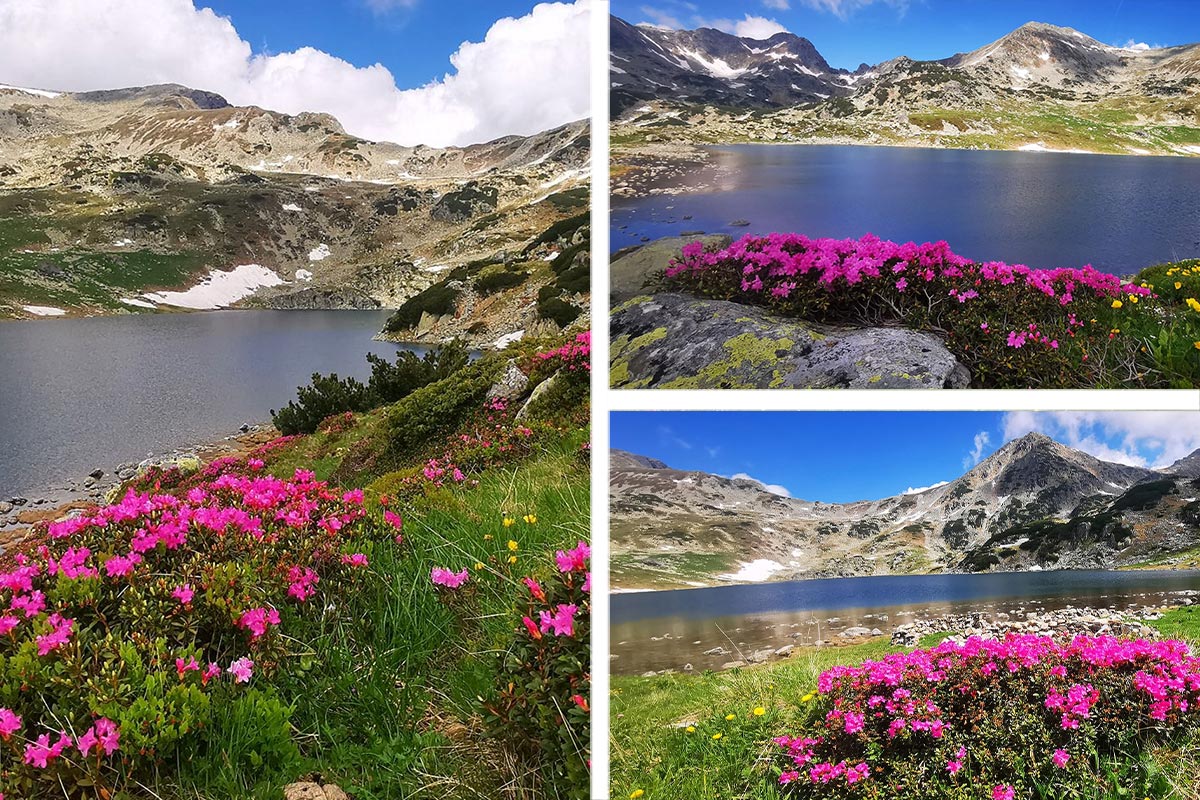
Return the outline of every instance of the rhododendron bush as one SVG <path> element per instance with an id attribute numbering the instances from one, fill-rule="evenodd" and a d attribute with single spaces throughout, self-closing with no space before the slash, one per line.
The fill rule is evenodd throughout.
<path id="1" fill-rule="evenodd" d="M 208 467 L 177 495 L 130 489 L 119 501 L 52 524 L 0 572 L 0 666 L 0 737 L 5 743 L 0 769 L 0 791 L 11 797 L 36 797 L 38 786 L 81 785 L 118 787 L 165 762 L 210 724 L 214 708 L 250 695 L 282 665 L 288 628 L 302 618 L 325 615 L 327 605 L 353 589 L 376 546 L 395 547 L 393 524 L 367 520 L 362 491 L 338 492 L 301 469 L 289 481 L 264 473 L 261 460 L 224 460 Z M 286 709 L 278 717 L 286 725 Z"/>
<path id="2" fill-rule="evenodd" d="M 556 551 L 555 568 L 543 581 L 528 576 L 521 580 L 526 612 L 515 626 L 515 640 L 500 657 L 497 696 L 487 705 L 491 729 L 523 749 L 539 751 L 540 760 L 549 766 L 549 780 L 556 786 L 559 797 L 588 798 L 590 734 L 590 547 L 581 541 L 573 549 Z"/>
<path id="3" fill-rule="evenodd" d="M 868 234 L 860 239 L 812 239 L 796 234 L 775 233 L 765 236 L 747 235 L 724 249 L 708 252 L 702 242 L 690 242 L 665 271 L 669 279 L 706 296 L 764 305 L 773 311 L 828 324 L 897 325 L 936 332 L 972 373 L 975 385 L 987 387 L 1060 387 L 1110 385 L 1196 385 L 1199 381 L 1200 300 L 1159 297 L 1150 283 L 1132 283 L 1094 269 L 1038 269 L 998 262 L 975 262 L 953 253 L 946 242 L 897 244 Z"/>
<path id="4" fill-rule="evenodd" d="M 801 797 L 935 798 L 956 797 L 1041 797 L 1092 796 L 1105 779 L 1115 777 L 1097 766 L 1116 756 L 1130 753 L 1196 727 L 1200 719 L 1200 661 L 1183 642 L 1081 636 L 1069 641 L 1030 635 L 1011 635 L 1002 641 L 976 638 L 893 655 L 854 667 L 837 667 L 820 674 L 816 693 L 803 699 L 813 706 L 807 727 L 774 739 L 782 752 L 778 781 L 787 791 Z M 1152 792 L 1150 775 L 1122 775 L 1120 788 Z"/>

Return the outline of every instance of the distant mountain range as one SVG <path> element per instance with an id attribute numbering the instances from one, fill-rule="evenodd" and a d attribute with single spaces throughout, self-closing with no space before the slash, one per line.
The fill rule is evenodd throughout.
<path id="1" fill-rule="evenodd" d="M 673 469 L 658 461 L 622 451 L 612 452 L 610 501 L 614 586 L 621 588 L 703 585 L 725 582 L 897 574 L 1113 567 L 1164 559 L 1200 546 L 1200 450 L 1161 471 L 1106 462 L 1034 433 L 1008 443 L 957 480 L 931 488 L 879 500 L 832 504 L 778 496 L 755 481 Z"/>
<path id="2" fill-rule="evenodd" d="M 862 64 L 853 71 L 831 67 L 810 40 L 787 32 L 762 40 L 742 38 L 709 28 L 685 31 L 630 24 L 614 16 L 611 20 L 611 91 L 613 115 L 630 127 L 617 130 L 618 141 L 635 137 L 716 141 L 879 137 L 882 143 L 910 138 L 947 146 L 988 147 L 1039 145 L 1052 149 L 1193 153 L 1192 146 L 1200 144 L 1200 131 L 1173 136 L 1151 129 L 1156 126 L 1197 131 L 1196 93 L 1200 88 L 1200 44 L 1158 48 L 1110 46 L 1071 28 L 1031 22 L 980 49 L 921 62 L 901 55 L 876 65 Z M 1046 110 L 1049 104 L 1096 106 L 1095 113 L 1078 111 L 1079 119 L 1020 118 Z"/>
<path id="3" fill-rule="evenodd" d="M 551 236 L 533 245 L 552 226 L 586 209 L 590 142 L 586 120 L 527 137 L 512 136 L 477 145 L 441 149 L 370 141 L 347 134 L 335 117 L 321 113 L 284 114 L 262 108 L 233 106 L 217 93 L 172 84 L 69 93 L 0 84 L 0 268 L 0 317 L 35 313 L 140 313 L 163 303 L 164 291 L 184 291 L 215 271 L 253 264 L 261 285 L 235 300 L 279 307 L 397 307 L 467 263 L 476 265 L 457 277 L 458 317 L 480 342 L 538 324 L 538 292 L 555 277 L 544 259 L 570 245 Z M 470 279 L 487 270 L 512 272 L 490 293 L 486 319 L 476 314 Z"/>

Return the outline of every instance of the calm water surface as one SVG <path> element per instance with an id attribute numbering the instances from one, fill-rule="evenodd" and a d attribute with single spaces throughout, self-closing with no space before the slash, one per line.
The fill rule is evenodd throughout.
<path id="1" fill-rule="evenodd" d="M 365 353 L 393 354 L 403 346 L 371 341 L 390 313 L 385 311 L 292 311 L 246 310 L 79 319 L 0 322 L 0 499 L 36 492 L 70 479 L 79 479 L 97 467 L 111 472 L 116 465 L 230 435 L 241 423 L 268 421 L 270 410 L 284 406 L 315 370 L 365 378 L 370 372 Z"/>
<path id="2" fill-rule="evenodd" d="M 683 195 L 660 195 L 636 200 L 613 198 L 612 250 L 639 243 L 641 237 L 659 238 L 697 230 L 738 234 L 792 231 L 815 237 L 859 237 L 869 232 L 894 241 L 948 241 L 956 252 L 976 260 L 999 260 L 1039 267 L 1078 267 L 1088 263 L 1109 272 L 1128 274 L 1153 264 L 1200 256 L 1200 159 L 1034 152 L 1002 152 L 854 146 L 795 145 L 743 145 L 713 148 L 718 178 L 706 170 L 687 179 L 700 183 Z M 738 219 L 752 223 L 747 228 L 728 225 Z"/>
<path id="3" fill-rule="evenodd" d="M 1118 610 L 1169 603 L 1200 589 L 1200 571 L 1060 571 L 967 575 L 896 576 L 818 580 L 727 586 L 699 589 L 616 594 L 611 597 L 613 672 L 634 675 L 650 670 L 677 669 L 690 662 L 696 669 L 717 668 L 737 657 L 728 655 L 705 656 L 704 651 L 720 646 L 735 652 L 842 640 L 836 635 L 847 628 L 860 626 L 890 634 L 896 627 L 923 617 L 976 612 L 1019 613 L 1085 606 Z"/>

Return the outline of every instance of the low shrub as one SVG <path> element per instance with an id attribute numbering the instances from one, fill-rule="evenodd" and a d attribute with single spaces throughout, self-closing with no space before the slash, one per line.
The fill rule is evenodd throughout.
<path id="1" fill-rule="evenodd" d="M 441 282 L 433 285 L 404 302 L 389 318 L 384 329 L 390 333 L 415 328 L 424 312 L 436 316 L 454 313 L 461 291 L 447 282 Z"/>
<path id="2" fill-rule="evenodd" d="M 555 322 L 561 328 L 565 328 L 577 319 L 582 312 L 580 308 L 564 300 L 559 295 L 539 300 L 537 306 L 537 313 L 540 318 Z"/>
<path id="3" fill-rule="evenodd" d="M 582 799 L 589 797 L 590 733 L 590 662 L 589 651 L 590 619 L 590 548 L 582 541 L 573 550 L 556 552 L 557 571 L 541 581 L 525 576 L 526 612 L 514 626 L 515 636 L 505 653 L 499 654 L 495 696 L 486 704 L 487 720 L 491 732 L 543 766 L 543 778 L 553 789 L 553 796 Z"/>
<path id="4" fill-rule="evenodd" d="M 463 344 L 452 342 L 419 356 L 411 351 L 399 351 L 393 362 L 369 352 L 366 357 L 371 366 L 371 377 L 366 385 L 353 378 L 341 379 L 335 374 L 324 376 L 314 372 L 311 385 L 298 388 L 298 398 L 277 412 L 272 410 L 273 423 L 285 435 L 312 433 L 327 419 L 350 412 L 364 412 L 401 399 L 419 388 L 452 375 L 469 361 L 469 353 Z"/>
<path id="5" fill-rule="evenodd" d="M 255 730 L 254 768 L 268 776 L 284 772 L 299 759 L 288 726 L 290 710 L 270 689 L 271 675 L 289 668 L 285 632 L 328 613 L 326 606 L 354 588 L 374 548 L 391 545 L 389 524 L 367 520 L 361 492 L 337 492 L 302 470 L 286 481 L 264 473 L 261 460 L 226 460 L 188 478 L 192 486 L 182 496 L 128 491 L 120 501 L 50 525 L 27 553 L 15 555 L 0 578 L 0 686 L 0 792 L 10 797 L 69 796 L 109 797 L 154 774 L 162 765 L 190 762 L 197 752 L 223 753 L 233 737 L 232 725 Z M 240 751 L 226 758 L 252 758 Z"/>
<path id="6" fill-rule="evenodd" d="M 502 358 L 482 358 L 457 371 L 452 375 L 417 389 L 387 410 L 388 447 L 395 458 L 407 458 L 420 456 L 428 442 L 458 429 L 483 404 L 488 391 L 503 370 L 505 362 Z"/>
<path id="7" fill-rule="evenodd" d="M 1183 642 L 1080 636 L 1068 642 L 1031 635 L 1011 635 L 1002 641 L 974 638 L 892 655 L 854 667 L 835 667 L 820 674 L 816 691 L 800 699 L 811 707 L 804 730 L 773 740 L 785 753 L 778 769 L 778 783 L 798 797 L 937 798 L 1091 797 L 1107 782 L 1133 796 L 1160 795 L 1162 776 L 1143 769 L 1134 754 L 1197 727 L 1200 717 L 1200 662 Z"/>
<path id="8" fill-rule="evenodd" d="M 476 292 L 485 296 L 520 285 L 528 278 L 528 272 L 512 272 L 504 270 L 499 270 L 482 275 L 476 279 L 473 285 Z"/>
<path id="9" fill-rule="evenodd" d="M 1042 270 L 996 262 L 976 263 L 953 253 L 945 242 L 894 244 L 869 235 L 857 240 L 812 239 L 793 234 L 748 235 L 724 249 L 706 253 L 703 242 L 689 243 L 667 269 L 667 278 L 703 295 L 765 306 L 775 312 L 830 324 L 899 325 L 937 333 L 972 373 L 976 386 L 990 387 L 1200 386 L 1200 301 L 1186 295 L 1197 268 L 1158 267 L 1150 274 L 1171 282 L 1169 292 L 1158 282 L 1129 283 L 1091 268 Z"/>

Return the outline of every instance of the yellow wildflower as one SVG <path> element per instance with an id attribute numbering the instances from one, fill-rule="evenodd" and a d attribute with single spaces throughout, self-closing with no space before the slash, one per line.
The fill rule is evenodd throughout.
<path id="1" fill-rule="evenodd" d="M 1200 341 L 1196 341 L 1195 343 L 1194 341 L 1194 347 L 1199 350 L 1200 350 Z"/>
<path id="2" fill-rule="evenodd" d="M 1120 309 L 1123 305 L 1122 301 L 1118 299 L 1114 299 L 1112 302 L 1112 309 Z"/>
<path id="3" fill-rule="evenodd" d="M 477 570 L 483 569 L 485 565 L 481 562 L 476 562 L 474 568 Z"/>
<path id="4" fill-rule="evenodd" d="M 517 556 L 514 555 L 509 557 L 507 561 L 508 561 L 509 564 L 516 564 L 518 560 Z"/>
<path id="5" fill-rule="evenodd" d="M 1191 309 L 1195 311 L 1200 312 L 1200 303 L 1194 298 L 1187 298 L 1186 303 Z"/>
<path id="6" fill-rule="evenodd" d="M 1174 284 L 1174 288 L 1177 290 L 1181 289 L 1182 285 L 1182 283 L 1178 281 L 1177 280 Z"/>
<path id="7" fill-rule="evenodd" d="M 727 714 L 725 718 L 726 721 L 733 721 L 737 717 L 733 714 Z"/>
<path id="8" fill-rule="evenodd" d="M 1130 302 L 1135 304 L 1139 301 L 1136 295 L 1130 295 L 1129 298 Z"/>
<path id="9" fill-rule="evenodd" d="M 526 523 L 530 524 L 534 524 L 537 522 L 537 518 L 535 514 L 528 514 L 523 518 Z"/>
<path id="10" fill-rule="evenodd" d="M 630 800 L 636 800 L 642 797 L 645 793 L 643 789 L 637 789 L 629 794 Z"/>
<path id="11" fill-rule="evenodd" d="M 696 730 L 695 726 L 691 725 L 690 725 L 686 727 L 685 731 L 688 733 L 694 733 Z"/>
<path id="12" fill-rule="evenodd" d="M 753 709 L 753 714 L 756 716 L 762 716 L 766 714 L 766 709 L 760 706 Z"/>
<path id="13" fill-rule="evenodd" d="M 506 516 L 503 520 L 503 526 L 506 528 L 510 527 L 515 523 L 515 519 Z"/>
<path id="14" fill-rule="evenodd" d="M 518 543 L 514 540 L 509 540 L 507 543 L 507 548 L 511 551 L 518 551 L 519 547 Z"/>
<path id="15" fill-rule="evenodd" d="M 712 738 L 714 741 L 719 740 L 722 738 L 723 734 L 721 733 L 715 733 L 717 734 L 713 734 Z"/>
<path id="16" fill-rule="evenodd" d="M 811 701 L 814 698 L 815 694 L 810 692 L 801 698 L 801 702 L 806 703 Z"/>
<path id="17" fill-rule="evenodd" d="M 486 534 L 485 533 L 484 538 L 485 541 L 489 541 L 493 539 L 493 538 L 492 534 Z"/>

